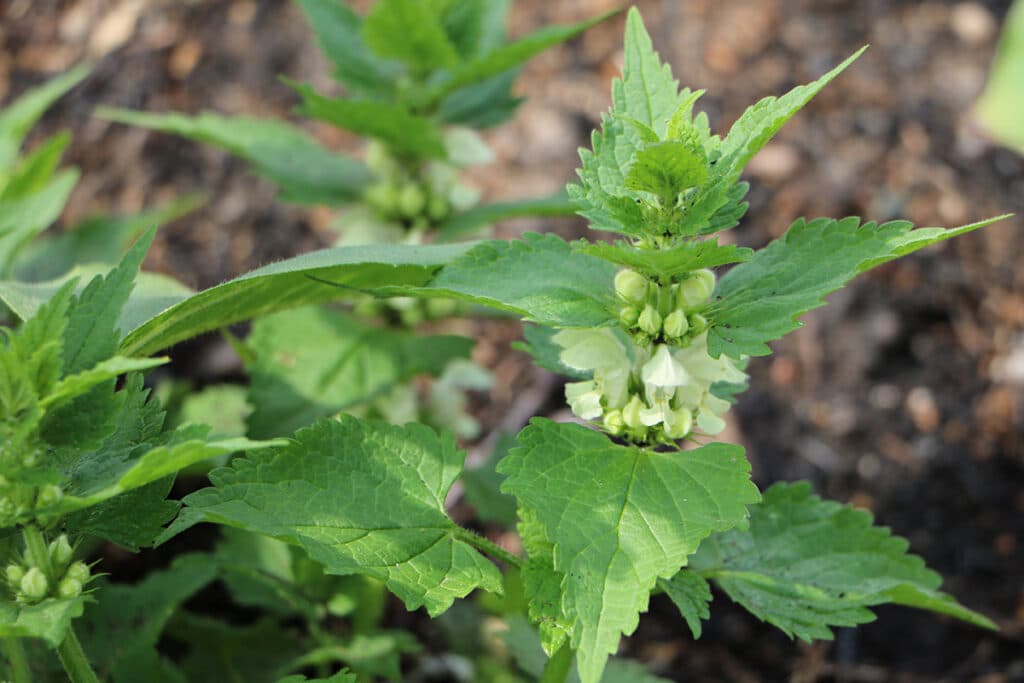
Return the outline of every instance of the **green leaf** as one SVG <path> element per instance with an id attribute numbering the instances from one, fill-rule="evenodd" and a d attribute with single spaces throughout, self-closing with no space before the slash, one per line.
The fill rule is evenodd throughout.
<path id="1" fill-rule="evenodd" d="M 98 504 L 70 514 L 63 520 L 64 528 L 69 534 L 86 535 L 111 542 L 137 554 L 141 548 L 152 547 L 157 539 L 164 531 L 164 526 L 175 517 L 182 505 L 177 501 L 167 499 L 176 478 L 169 476 L 124 493 Z"/>
<path id="2" fill-rule="evenodd" d="M 202 205 L 204 199 L 198 195 L 186 195 L 155 209 L 133 215 L 115 216 L 100 215 L 88 218 L 72 228 L 51 236 L 43 235 L 28 244 L 14 265 L 14 277 L 19 280 L 37 282 L 61 277 L 77 266 L 89 264 L 100 264 L 115 265 L 128 247 L 149 228 L 166 224 L 192 211 Z"/>
<path id="3" fill-rule="evenodd" d="M 15 637 L 40 638 L 45 640 L 50 646 L 55 648 L 63 642 L 65 634 L 73 619 L 81 616 L 87 596 L 79 596 L 75 598 L 65 599 L 50 598 L 34 605 L 27 606 L 17 605 L 10 601 L 0 601 L 0 638 Z"/>
<path id="4" fill-rule="evenodd" d="M 512 69 L 476 85 L 462 88 L 452 93 L 441 102 L 437 114 L 439 119 L 444 123 L 459 124 L 477 128 L 485 128 L 497 125 L 506 121 L 512 117 L 518 107 L 526 98 L 512 94 L 512 88 L 519 74 L 519 69 Z"/>
<path id="5" fill-rule="evenodd" d="M 517 516 L 515 499 L 501 492 L 500 487 L 505 478 L 497 472 L 496 466 L 516 444 L 515 436 L 503 433 L 485 461 L 479 466 L 465 469 L 462 476 L 466 499 L 475 509 L 479 519 L 498 523 L 511 527 L 515 525 Z"/>
<path id="6" fill-rule="evenodd" d="M 101 600 L 89 606 L 78 630 L 84 647 L 101 679 L 119 683 L 154 680 L 154 673 L 172 665 L 157 652 L 157 644 L 166 624 L 181 605 L 214 580 L 217 574 L 216 564 L 207 556 L 198 554 L 178 556 L 167 569 L 150 573 L 144 580 L 134 585 L 107 583 L 101 587 Z"/>
<path id="7" fill-rule="evenodd" d="M 286 80 L 287 84 L 299 93 L 303 101 L 297 112 L 327 122 L 360 135 L 376 138 L 384 141 L 397 152 L 418 159 L 444 159 L 446 154 L 441 128 L 431 119 L 410 113 L 404 106 L 382 102 L 325 97 L 317 93 L 311 86 Z"/>
<path id="8" fill-rule="evenodd" d="M 337 420 L 323 420 L 299 432 L 289 445 L 233 461 L 230 468 L 219 469 L 209 474 L 214 486 L 186 497 L 185 504 L 208 521 L 255 531 L 300 546 L 330 574 L 362 573 L 382 580 L 412 610 L 424 605 L 433 617 L 477 587 L 500 593 L 501 579 L 498 569 L 462 539 L 464 534 L 445 513 L 444 499 L 461 471 L 464 457 L 450 435 L 441 436 L 416 423 L 402 427 L 360 421 L 343 415 Z"/>
<path id="9" fill-rule="evenodd" d="M 746 506 L 760 499 L 756 487 L 749 481 L 749 466 L 739 446 L 713 443 L 692 451 L 661 452 L 613 444 L 606 436 L 581 426 L 536 419 L 518 437 L 520 445 L 500 464 L 499 471 L 509 476 L 502 490 L 516 495 L 521 507 L 533 511 L 554 547 L 554 569 L 562 574 L 561 611 L 573 621 L 572 642 L 584 683 L 599 681 L 608 656 L 616 650 L 621 634 L 633 632 L 657 579 L 673 576 L 709 534 L 735 527 L 747 518 Z"/>
<path id="10" fill-rule="evenodd" d="M 679 610 L 686 621 L 695 640 L 700 638 L 702 631 L 701 619 L 706 620 L 710 617 L 709 605 L 712 596 L 709 584 L 701 575 L 693 571 L 684 569 L 669 579 L 660 579 L 657 584 L 669 597 Z"/>
<path id="11" fill-rule="evenodd" d="M 245 386 L 228 384 L 206 386 L 198 391 L 190 391 L 182 400 L 176 416 L 176 424 L 206 424 L 211 426 L 211 434 L 232 437 L 247 435 L 246 421 L 253 409 L 248 400 L 248 392 Z"/>
<path id="12" fill-rule="evenodd" d="M 376 57 L 366 46 L 361 35 L 362 19 L 344 2 L 337 0 L 297 0 L 316 36 L 317 43 L 334 66 L 333 75 L 352 92 L 364 96 L 385 99 L 391 99 L 401 67 L 396 63 Z"/>
<path id="13" fill-rule="evenodd" d="M 663 206 L 671 206 L 675 201 L 676 196 L 686 189 L 702 185 L 708 175 L 707 160 L 702 149 L 677 141 L 666 141 L 646 146 L 639 150 L 625 178 L 625 186 L 631 190 L 651 193 L 660 198 Z"/>
<path id="14" fill-rule="evenodd" d="M 735 358 L 745 355 L 765 355 L 771 352 L 766 343 L 802 326 L 796 319 L 807 311 L 824 305 L 823 297 L 842 287 L 858 274 L 880 264 L 916 250 L 988 225 L 1005 217 L 1001 216 L 953 229 L 923 228 L 915 230 L 907 221 L 895 221 L 879 225 L 868 223 L 861 226 L 859 218 L 796 220 L 783 236 L 757 252 L 752 259 L 735 267 L 719 280 L 715 293 L 716 301 L 708 311 L 712 325 L 708 340 L 709 353 L 716 358 L 723 352 Z"/>
<path id="15" fill-rule="evenodd" d="M 76 67 L 67 72 L 48 81 L 41 86 L 27 92 L 14 102 L 0 111 L 0 173 L 9 168 L 17 157 L 18 151 L 27 133 L 43 114 L 53 103 L 85 78 L 90 71 L 90 67 L 84 64 Z"/>
<path id="16" fill-rule="evenodd" d="M 717 238 L 701 241 L 684 241 L 672 247 L 659 249 L 641 249 L 620 241 L 613 244 L 605 242 L 589 242 L 582 240 L 572 243 L 573 249 L 636 271 L 650 278 L 665 281 L 673 281 L 691 271 L 704 268 L 711 268 L 750 260 L 755 253 L 752 249 L 730 245 L 718 245 Z"/>
<path id="17" fill-rule="evenodd" d="M 1024 3 L 1018 1 L 1012 5 L 1005 19 L 1003 31 L 992 66 L 988 82 L 975 107 L 977 118 L 987 131 L 1000 143 L 1024 153 L 1024 126 L 1019 119 L 1024 103 L 1020 83 L 1024 81 Z"/>
<path id="18" fill-rule="evenodd" d="M 559 331 L 549 327 L 534 325 L 525 325 L 523 329 L 525 342 L 513 342 L 513 348 L 527 353 L 532 357 L 535 364 L 553 373 L 571 378 L 575 380 L 591 379 L 594 373 L 581 371 L 566 365 L 561 361 L 560 356 L 564 348 L 552 341 L 552 337 Z"/>
<path id="19" fill-rule="evenodd" d="M 350 673 L 346 670 L 337 673 L 327 678 L 323 678 L 309 679 L 301 675 L 292 675 L 278 680 L 277 683 L 359 683 L 355 674 Z"/>
<path id="20" fill-rule="evenodd" d="M 539 53 L 576 36 L 593 26 L 619 13 L 619 9 L 591 19 L 571 25 L 546 27 L 522 39 L 503 45 L 480 57 L 464 62 L 453 69 L 449 78 L 431 92 L 432 98 L 436 101 L 461 88 L 483 81 L 520 65 Z"/>
<path id="21" fill-rule="evenodd" d="M 216 559 L 223 573 L 223 579 L 235 602 L 240 605 L 262 609 L 285 618 L 298 615 L 311 620 L 322 620 L 324 608 L 306 581 L 299 585 L 293 566 L 293 548 L 287 544 L 269 537 L 232 528 L 226 528 L 221 531 L 223 537 L 216 550 Z"/>
<path id="22" fill-rule="evenodd" d="M 70 134 L 65 131 L 49 138 L 38 146 L 25 158 L 18 160 L 17 165 L 6 178 L 6 184 L 0 185 L 0 201 L 16 199 L 32 194 L 43 189 L 52 178 L 57 169 L 63 153 L 71 139 Z"/>
<path id="23" fill-rule="evenodd" d="M 65 377 L 56 384 L 51 392 L 42 399 L 39 404 L 41 408 L 47 409 L 51 407 L 60 405 L 87 392 L 97 385 L 101 384 L 127 373 L 146 370 L 167 363 L 170 359 L 166 357 L 146 359 L 135 359 L 115 356 L 97 364 L 91 368 Z"/>
<path id="24" fill-rule="evenodd" d="M 510 0 L 463 0 L 459 2 L 449 2 L 441 14 L 441 20 L 447 34 L 462 58 L 470 58 L 489 53 L 505 42 L 505 26 Z"/>
<path id="25" fill-rule="evenodd" d="M 527 233 L 522 241 L 492 241 L 479 243 L 468 252 L 442 269 L 425 290 L 460 298 L 522 315 L 527 320 L 556 327 L 596 327 L 605 325 L 612 321 L 615 301 L 612 286 L 615 270 L 610 264 L 584 254 L 574 253 L 566 243 L 556 236 Z"/>
<path id="26" fill-rule="evenodd" d="M 434 70 L 453 66 L 458 60 L 457 52 L 441 25 L 437 12 L 430 3 L 419 0 L 379 0 L 364 19 L 362 29 L 363 39 L 368 47 L 381 57 L 398 59 L 407 63 L 416 72 L 424 74 Z"/>
<path id="27" fill-rule="evenodd" d="M 438 241 L 447 242 L 462 238 L 482 228 L 503 220 L 522 217 L 557 217 L 574 215 L 576 208 L 564 193 L 559 193 L 554 196 L 536 199 L 518 200 L 480 205 L 455 215 L 448 219 L 438 227 L 436 237 Z"/>
<path id="28" fill-rule="evenodd" d="M 20 252 L 30 241 L 53 223 L 60 215 L 78 179 L 78 171 L 66 170 L 58 174 L 39 191 L 16 199 L 0 200 L 0 276 L 6 276 L 11 270 Z"/>
<path id="29" fill-rule="evenodd" d="M 470 249 L 471 245 L 401 246 L 373 245 L 327 249 L 309 253 L 266 266 L 180 301 L 132 330 L 122 341 L 122 353 L 129 355 L 146 355 L 201 333 L 274 312 L 366 293 L 405 295 L 428 284 L 438 269 Z"/>
<path id="30" fill-rule="evenodd" d="M 189 652 L 178 663 L 187 683 L 223 683 L 227 681 L 240 681 L 257 683 L 278 680 L 279 675 L 288 670 L 289 664 L 304 652 L 304 644 L 292 628 L 286 628 L 276 619 L 265 617 L 254 623 L 243 625 L 229 623 L 207 616 L 197 615 L 181 610 L 172 619 L 166 629 L 168 638 L 185 646 Z"/>
<path id="31" fill-rule="evenodd" d="M 266 177 L 280 188 L 286 201 L 304 204 L 341 205 L 358 199 L 371 180 L 369 172 L 362 162 L 328 151 L 304 132 L 283 121 L 245 117 L 227 117 L 207 112 L 192 117 L 174 113 L 157 114 L 107 108 L 99 108 L 95 114 L 101 118 L 181 136 L 216 145 L 249 162 L 257 173 Z"/>
<path id="32" fill-rule="evenodd" d="M 257 359 L 247 367 L 252 380 L 249 398 L 254 410 L 248 420 L 250 434 L 255 438 L 288 435 L 318 418 L 332 415 L 382 395 L 397 384 L 421 374 L 439 375 L 452 359 L 469 357 L 474 342 L 466 338 L 455 336 L 418 336 L 411 331 L 382 328 L 366 324 L 347 314 L 317 306 L 278 313 L 257 321 L 248 342 Z"/>
<path id="33" fill-rule="evenodd" d="M 997 628 L 989 619 L 960 605 L 950 596 L 938 591 L 942 578 L 924 566 L 922 558 L 907 553 L 908 543 L 884 527 L 873 527 L 871 513 L 817 498 L 807 483 L 775 485 L 765 492 L 762 504 L 752 507 L 750 524 L 747 530 L 734 530 L 709 538 L 691 560 L 691 568 L 720 586 L 730 597 L 760 618 L 782 629 L 787 635 L 809 641 L 815 638 L 832 639 L 830 627 L 850 626 L 875 620 L 868 607 L 888 602 L 938 611 L 986 628 Z"/>

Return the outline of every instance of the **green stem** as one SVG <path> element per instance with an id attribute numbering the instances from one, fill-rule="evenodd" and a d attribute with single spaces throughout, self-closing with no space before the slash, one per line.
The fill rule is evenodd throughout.
<path id="1" fill-rule="evenodd" d="M 60 659 L 71 683 L 100 683 L 90 664 L 74 631 L 73 627 L 69 625 L 64 640 L 57 650 Z"/>
<path id="2" fill-rule="evenodd" d="M 538 683 L 564 683 L 567 679 L 573 663 L 574 653 L 568 640 L 555 653 L 546 664 L 540 679 Z"/>
<path id="3" fill-rule="evenodd" d="M 0 646 L 9 664 L 10 683 L 31 683 L 32 677 L 27 658 L 21 639 L 10 637 L 0 639 Z"/>
<path id="4" fill-rule="evenodd" d="M 492 556 L 511 566 L 519 568 L 523 567 L 523 560 L 482 536 L 475 533 L 464 528 L 459 527 L 456 531 L 456 537 L 472 545 L 483 552 Z"/>
<path id="5" fill-rule="evenodd" d="M 26 549 L 27 559 L 44 574 L 52 587 L 56 578 L 53 573 L 48 547 L 42 532 L 38 527 L 30 524 L 23 527 L 22 534 Z"/>

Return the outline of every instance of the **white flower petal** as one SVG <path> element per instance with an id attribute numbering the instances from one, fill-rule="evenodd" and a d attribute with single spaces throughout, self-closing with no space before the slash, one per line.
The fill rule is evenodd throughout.
<path id="1" fill-rule="evenodd" d="M 641 378 L 644 383 L 657 387 L 676 387 L 688 384 L 691 380 L 686 368 L 674 358 L 666 345 L 659 345 L 653 357 L 643 367 L 641 371 Z"/>

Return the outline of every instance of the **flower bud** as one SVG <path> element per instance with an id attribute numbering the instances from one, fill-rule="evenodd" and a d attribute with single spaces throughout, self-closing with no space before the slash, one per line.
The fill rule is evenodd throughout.
<path id="1" fill-rule="evenodd" d="M 73 551 L 66 534 L 61 534 L 58 538 L 49 544 L 49 554 L 54 566 L 61 568 L 66 567 L 72 558 Z"/>
<path id="2" fill-rule="evenodd" d="M 441 221 L 449 215 L 451 208 L 447 199 L 438 195 L 432 195 L 429 199 L 427 205 L 427 214 L 432 221 Z"/>
<path id="3" fill-rule="evenodd" d="M 667 417 L 669 418 L 664 425 L 665 435 L 671 439 L 679 439 L 684 437 L 692 431 L 693 421 L 693 415 L 691 411 L 685 407 L 681 407 L 672 411 Z"/>
<path id="4" fill-rule="evenodd" d="M 702 269 L 691 273 L 689 277 L 678 285 L 678 303 L 681 308 L 688 310 L 703 304 L 709 299 L 714 289 L 715 281 L 714 273 L 707 269 Z"/>
<path id="5" fill-rule="evenodd" d="M 638 395 L 633 395 L 630 400 L 622 410 L 622 419 L 628 429 L 639 429 L 644 427 L 639 414 L 644 410 L 645 406 Z"/>
<path id="6" fill-rule="evenodd" d="M 41 600 L 46 597 L 49 588 L 49 584 L 46 577 L 40 569 L 36 567 L 31 567 L 24 575 L 21 580 L 19 585 L 21 595 L 28 601 L 36 602 Z"/>
<path id="7" fill-rule="evenodd" d="M 622 411 L 618 410 L 611 410 L 605 414 L 603 422 L 605 429 L 614 436 L 621 434 L 625 428 L 625 424 Z"/>
<path id="8" fill-rule="evenodd" d="M 35 508 L 40 509 L 50 507 L 59 503 L 63 496 L 63 490 L 58 486 L 50 484 L 43 487 L 38 491 Z"/>
<path id="9" fill-rule="evenodd" d="M 83 585 L 89 581 L 91 575 L 89 568 L 84 562 L 76 561 L 68 567 L 65 573 L 65 578 L 71 578 Z"/>
<path id="10" fill-rule="evenodd" d="M 379 176 L 386 176 L 392 174 L 397 168 L 395 161 L 384 144 L 378 141 L 372 141 L 367 145 L 366 152 L 366 165 Z"/>
<path id="11" fill-rule="evenodd" d="M 677 339 L 682 337 L 688 329 L 689 325 L 685 313 L 681 310 L 677 309 L 668 315 L 664 320 L 663 327 L 665 336 L 671 339 Z"/>
<path id="12" fill-rule="evenodd" d="M 624 307 L 620 310 L 619 317 L 620 322 L 627 328 L 632 328 L 637 324 L 640 313 L 639 309 L 634 306 L 630 305 Z"/>
<path id="13" fill-rule="evenodd" d="M 78 596 L 81 594 L 83 586 L 77 579 L 66 577 L 58 584 L 58 595 L 62 598 L 73 598 Z"/>
<path id="14" fill-rule="evenodd" d="M 422 212 L 426 205 L 427 199 L 426 195 L 420 187 L 413 182 L 404 186 L 401 191 L 399 196 L 398 205 L 401 214 L 409 218 L 417 216 Z"/>
<path id="15" fill-rule="evenodd" d="M 12 587 L 20 587 L 20 583 L 25 574 L 25 570 L 21 565 L 11 563 L 5 568 L 5 575 L 8 582 Z"/>
<path id="16" fill-rule="evenodd" d="M 614 280 L 614 285 L 616 293 L 624 300 L 631 303 L 641 304 L 646 300 L 648 293 L 650 284 L 646 278 L 632 270 L 624 269 L 617 273 Z"/>
<path id="17" fill-rule="evenodd" d="M 699 335 L 707 329 L 708 325 L 707 319 L 703 316 L 699 314 L 690 315 L 689 317 L 690 328 L 693 333 Z"/>
<path id="18" fill-rule="evenodd" d="M 660 333 L 662 325 L 662 319 L 656 308 L 648 303 L 641 313 L 638 319 L 638 326 L 643 332 L 655 338 Z"/>

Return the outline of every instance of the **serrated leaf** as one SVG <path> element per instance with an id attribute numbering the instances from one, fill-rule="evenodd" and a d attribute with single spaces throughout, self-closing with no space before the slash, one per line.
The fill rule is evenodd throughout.
<path id="1" fill-rule="evenodd" d="M 660 198 L 663 206 L 672 206 L 677 195 L 686 189 L 703 184 L 708 175 L 707 160 L 702 150 L 681 142 L 673 141 L 665 141 L 643 147 L 637 152 L 625 178 L 625 186 L 631 190 L 651 193 Z"/>
<path id="2" fill-rule="evenodd" d="M 36 146 L 30 154 L 18 160 L 17 164 L 6 177 L 6 182 L 0 190 L 0 203 L 30 195 L 43 189 L 52 178 L 57 169 L 63 153 L 71 139 L 70 134 L 66 130 L 53 136 Z"/>
<path id="3" fill-rule="evenodd" d="M 927 246 L 988 225 L 1005 217 L 1001 216 L 953 229 L 931 228 L 914 229 L 908 221 L 895 221 L 879 225 L 872 223 L 861 225 L 858 218 L 797 220 L 783 236 L 757 252 L 752 259 L 735 267 L 719 280 L 715 293 L 716 301 L 708 311 L 712 326 L 708 339 L 709 353 L 716 358 L 724 352 L 735 358 L 745 355 L 765 355 L 771 352 L 766 343 L 802 326 L 796 319 L 807 311 L 824 305 L 823 298 L 843 286 L 856 275 L 877 265 Z"/>
<path id="4" fill-rule="evenodd" d="M 490 78 L 476 85 L 462 88 L 450 94 L 440 103 L 437 114 L 439 119 L 444 123 L 459 124 L 477 128 L 485 128 L 497 125 L 506 121 L 512 117 L 518 107 L 526 98 L 512 94 L 512 88 L 519 74 L 519 69 L 512 69 L 506 72 Z"/>
<path id="5" fill-rule="evenodd" d="M 499 47 L 480 57 L 464 62 L 452 69 L 450 77 L 434 90 L 431 95 L 434 100 L 439 100 L 463 87 L 480 82 L 520 65 L 541 52 L 549 48 L 572 38 L 593 26 L 619 13 L 619 9 L 576 24 L 563 26 L 548 26 L 526 37 Z"/>
<path id="6" fill-rule="evenodd" d="M 63 521 L 64 529 L 69 533 L 91 536 L 109 541 L 136 554 L 142 548 L 153 546 L 156 540 L 164 531 L 164 526 L 174 518 L 181 506 L 178 501 L 167 499 L 175 479 L 169 476 L 132 490 L 98 504 L 68 515 Z"/>
<path id="7" fill-rule="evenodd" d="M 382 60 L 368 50 L 361 35 L 362 19 L 344 2 L 337 0 L 297 0 L 316 36 L 318 45 L 334 66 L 333 75 L 351 91 L 360 95 L 387 99 L 392 97 L 401 66 L 389 60 Z"/>
<path id="8" fill-rule="evenodd" d="M 111 216 L 102 214 L 88 218 L 71 228 L 52 236 L 44 234 L 27 245 L 15 263 L 13 273 L 16 280 L 38 282 L 58 278 L 66 274 L 76 266 L 105 264 L 111 266 L 116 264 L 130 244 L 151 227 L 164 225 L 192 211 L 202 205 L 204 199 L 198 195 L 186 195 L 155 209 L 132 215 Z"/>
<path id="9" fill-rule="evenodd" d="M 0 171 L 6 170 L 12 164 L 27 133 L 41 116 L 53 103 L 85 78 L 91 69 L 86 65 L 80 65 L 52 79 L 42 85 L 26 92 L 18 99 L 0 111 Z"/>
<path id="10" fill-rule="evenodd" d="M 309 117 L 322 120 L 360 135 L 376 138 L 384 141 L 397 152 L 418 159 L 444 159 L 446 154 L 441 128 L 431 119 L 413 114 L 401 105 L 374 101 L 324 97 L 308 85 L 287 81 L 288 85 L 299 93 L 304 101 L 297 111 Z"/>
<path id="11" fill-rule="evenodd" d="M 81 616 L 87 596 L 82 595 L 75 598 L 64 599 L 50 598 L 34 605 L 24 606 L 7 601 L 0 601 L 0 638 L 14 637 L 19 638 L 42 638 L 52 647 L 56 648 L 64 641 L 65 634 L 73 619 Z"/>
<path id="12" fill-rule="evenodd" d="M 135 359 L 115 356 L 97 364 L 91 368 L 65 377 L 54 386 L 52 391 L 43 398 L 39 405 L 45 409 L 60 405 L 87 392 L 97 385 L 103 383 L 127 373 L 147 370 L 167 363 L 170 359 L 166 357 L 143 359 Z"/>
<path id="13" fill-rule="evenodd" d="M 447 242 L 462 238 L 481 228 L 503 220 L 522 217 L 557 217 L 574 215 L 576 207 L 563 192 L 550 197 L 483 204 L 454 215 L 438 226 L 436 236 L 437 241 Z"/>
<path id="14" fill-rule="evenodd" d="M 415 72 L 428 73 L 433 70 L 450 67 L 458 62 L 458 53 L 441 25 L 437 11 L 429 3 L 418 0 L 379 0 L 364 19 L 362 27 L 362 36 L 367 46 L 381 57 L 398 59 L 407 63 Z"/>
<path id="15" fill-rule="evenodd" d="M 685 274 L 698 269 L 716 267 L 750 260 L 755 253 L 752 249 L 730 245 L 718 245 L 717 238 L 701 241 L 684 241 L 672 247 L 657 249 L 641 249 L 620 241 L 613 244 L 605 242 L 587 242 L 582 240 L 572 243 L 573 249 L 639 272 L 653 279 L 672 281 Z"/>
<path id="16" fill-rule="evenodd" d="M 610 264 L 586 255 L 572 252 L 568 244 L 556 236 L 527 233 L 522 241 L 492 241 L 479 243 L 465 254 L 442 269 L 426 289 L 516 313 L 531 321 L 557 327 L 600 327 L 613 320 L 614 298 L 612 286 L 615 270 Z"/>
<path id="17" fill-rule="evenodd" d="M 938 591 L 942 579 L 926 567 L 920 557 L 907 553 L 908 543 L 884 527 L 874 527 L 871 513 L 823 500 L 812 494 L 809 483 L 776 485 L 766 491 L 762 504 L 752 507 L 749 528 L 716 535 L 704 542 L 690 563 L 691 568 L 720 586 L 729 596 L 763 620 L 802 640 L 833 637 L 830 627 L 855 625 L 875 620 L 868 607 L 889 602 L 928 609 L 951 615 L 980 627 L 997 628 L 989 619 L 958 604 L 953 598 Z"/>
<path id="18" fill-rule="evenodd" d="M 35 237 L 42 232 L 59 217 L 78 179 L 78 171 L 67 170 L 57 174 L 41 189 L 36 192 L 14 199 L 0 201 L 0 276 L 6 277 L 11 270 L 21 250 Z"/>
<path id="19" fill-rule="evenodd" d="M 359 198 L 372 179 L 369 172 L 362 162 L 329 151 L 304 132 L 282 121 L 247 117 L 228 117 L 206 112 L 193 117 L 174 113 L 158 114 L 99 107 L 95 115 L 109 120 L 181 136 L 218 146 L 251 163 L 255 172 L 266 177 L 280 188 L 286 201 L 304 204 L 342 205 Z"/>
<path id="20" fill-rule="evenodd" d="M 992 65 L 987 85 L 975 105 L 978 120 L 991 135 L 1000 143 L 1024 153 L 1024 126 L 1020 121 L 1021 111 L 1024 107 L 1024 97 L 1019 84 L 1024 81 L 1024 3 L 1018 1 L 1013 4 L 1004 21 L 1003 30 Z"/>
<path id="21" fill-rule="evenodd" d="M 533 511 L 554 546 L 554 569 L 563 573 L 561 609 L 574 623 L 572 639 L 583 683 L 597 683 L 609 655 L 616 650 L 621 635 L 633 632 L 657 579 L 673 576 L 710 533 L 735 527 L 747 518 L 746 506 L 760 499 L 756 487 L 749 481 L 749 466 L 739 445 L 709 444 L 693 451 L 664 453 L 613 444 L 606 436 L 581 426 L 536 419 L 517 437 L 521 445 L 500 464 L 499 471 L 509 476 L 502 490 L 516 495 L 521 507 Z"/>
<path id="22" fill-rule="evenodd" d="M 465 59 L 489 53 L 501 45 L 505 40 L 505 26 L 510 0 L 464 0 L 449 3 L 441 15 L 441 20 L 446 32 L 461 56 Z"/>
<path id="23" fill-rule="evenodd" d="M 292 444 L 262 453 L 251 454 L 209 474 L 214 486 L 186 497 L 187 509 L 200 513 L 206 520 L 255 531 L 300 546 L 330 574 L 361 573 L 380 579 L 412 610 L 423 605 L 434 616 L 477 587 L 500 593 L 501 577 L 496 567 L 460 538 L 463 533 L 445 513 L 444 498 L 461 471 L 464 457 L 450 435 L 439 436 L 424 426 L 412 424 L 401 427 L 360 421 L 343 415 L 337 420 L 323 420 L 297 433 Z"/>
<path id="24" fill-rule="evenodd" d="M 162 669 L 172 665 L 157 652 L 157 644 L 167 622 L 183 603 L 214 580 L 217 575 L 217 566 L 209 556 L 197 554 L 177 556 L 169 568 L 151 573 L 142 581 L 133 585 L 109 583 L 102 586 L 100 594 L 102 599 L 88 608 L 77 630 L 99 676 L 114 683 L 133 683 L 137 681 L 165 680 L 153 677 Z"/>
<path id="25" fill-rule="evenodd" d="M 713 600 L 709 584 L 701 575 L 685 568 L 669 579 L 660 579 L 657 584 L 669 597 L 679 610 L 688 625 L 695 640 L 700 638 L 702 631 L 701 619 L 706 620 L 710 617 L 709 603 Z"/>
<path id="26" fill-rule="evenodd" d="M 249 398 L 254 410 L 248 418 L 249 434 L 255 438 L 289 435 L 320 417 L 332 415 L 382 395 L 397 384 L 421 374 L 439 375 L 451 360 L 469 357 L 474 342 L 464 337 L 443 335 L 421 337 L 411 331 L 382 328 L 366 324 L 345 313 L 318 307 L 308 307 L 274 314 L 256 322 L 248 342 L 257 359 L 247 366 L 251 378 Z"/>

